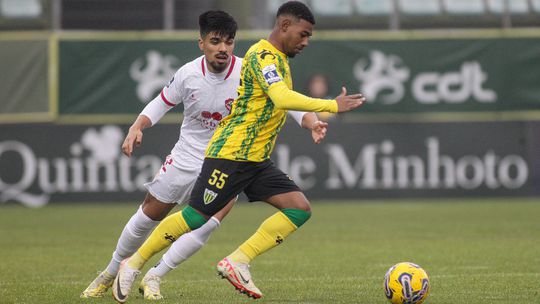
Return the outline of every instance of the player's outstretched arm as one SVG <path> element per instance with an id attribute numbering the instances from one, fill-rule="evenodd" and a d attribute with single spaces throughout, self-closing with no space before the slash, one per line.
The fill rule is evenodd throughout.
<path id="1" fill-rule="evenodd" d="M 338 112 L 345 112 L 350 111 L 361 106 L 365 101 L 366 100 L 364 96 L 360 93 L 351 95 L 347 95 L 347 91 L 345 87 L 342 87 L 342 91 L 340 95 L 336 97 L 336 99 L 338 106 Z"/>
<path id="2" fill-rule="evenodd" d="M 152 126 L 152 122 L 148 117 L 144 115 L 140 115 L 132 125 L 129 129 L 128 133 L 122 145 L 122 151 L 126 156 L 131 157 L 134 147 L 139 147 L 142 143 L 143 133 L 142 131 L 148 127 Z"/>

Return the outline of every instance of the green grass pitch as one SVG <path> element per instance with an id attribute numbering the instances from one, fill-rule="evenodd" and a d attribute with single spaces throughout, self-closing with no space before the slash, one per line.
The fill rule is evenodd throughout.
<path id="1" fill-rule="evenodd" d="M 367 202 L 313 202 L 313 218 L 281 245 L 256 259 L 251 268 L 255 282 L 265 295 L 256 303 L 387 303 L 382 288 L 383 275 L 390 266 L 400 261 L 411 261 L 420 265 L 430 274 L 431 284 L 430 295 L 425 303 L 540 303 L 540 199 L 497 199 L 493 200 L 462 200 Z M 0 207 L 0 303 L 114 303 L 112 296 L 94 300 L 80 299 L 79 294 L 108 262 L 122 227 L 138 206 L 127 204 L 102 204 L 98 205 L 53 205 L 36 210 L 10 205 Z M 239 203 L 201 251 L 166 277 L 162 285 L 163 303 L 251 303 L 255 301 L 237 293 L 225 280 L 217 279 L 214 265 L 255 231 L 261 221 L 273 213 L 273 209 L 262 203 Z M 129 303 L 145 303 L 134 289 Z M 157 261 L 157 256 L 147 264 L 145 271 Z"/>

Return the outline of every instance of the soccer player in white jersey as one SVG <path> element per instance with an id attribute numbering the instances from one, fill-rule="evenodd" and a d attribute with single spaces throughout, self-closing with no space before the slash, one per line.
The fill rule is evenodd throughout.
<path id="1" fill-rule="evenodd" d="M 221 11 L 209 11 L 199 16 L 200 35 L 199 46 L 204 55 L 186 64 L 177 71 L 173 78 L 157 97 L 147 105 L 130 128 L 122 147 L 123 154 L 132 156 L 133 148 L 142 144 L 143 130 L 157 123 L 168 110 L 180 103 L 184 103 L 184 116 L 179 139 L 157 175 L 152 182 L 145 184 L 148 192 L 142 204 L 128 222 L 123 230 L 109 264 L 80 296 L 84 298 L 101 297 L 111 286 L 118 273 L 121 261 L 135 253 L 155 226 L 162 221 L 175 205 L 186 202 L 200 171 L 206 147 L 217 125 L 230 111 L 232 103 L 237 95 L 236 89 L 239 82 L 241 63 L 242 59 L 233 55 L 234 43 L 237 25 L 231 16 Z M 171 235 L 163 241 L 168 244 L 175 242 L 175 248 L 165 255 L 162 266 L 167 266 L 168 271 L 149 272 L 140 284 L 146 299 L 162 299 L 159 289 L 160 277 L 189 257 L 206 243 L 212 231 L 219 226 L 220 222 L 232 206 L 234 199 L 222 211 L 214 215 L 203 227 L 184 235 L 176 241 L 177 236 Z M 294 119 L 304 127 L 312 130 L 313 139 L 317 143 L 325 137 L 327 123 L 319 122 L 314 113 L 290 112 Z M 167 227 L 178 225 L 178 217 L 170 216 L 162 224 Z M 112 292 L 118 302 L 127 301 L 127 295 L 121 292 Z M 170 226 L 165 222 L 171 221 Z"/>

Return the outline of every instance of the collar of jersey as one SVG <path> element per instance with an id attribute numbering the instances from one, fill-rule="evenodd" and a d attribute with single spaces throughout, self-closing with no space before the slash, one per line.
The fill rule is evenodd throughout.
<path id="1" fill-rule="evenodd" d="M 287 58 L 286 54 L 277 49 L 276 47 L 267 40 L 265 39 L 261 39 L 260 42 L 263 46 L 264 47 L 270 48 L 273 51 L 280 55 L 285 56 L 283 57 Z"/>
<path id="2" fill-rule="evenodd" d="M 231 60 L 229 64 L 229 68 L 225 77 L 223 80 L 226 80 L 231 74 L 234 68 L 235 63 L 236 59 L 236 56 L 232 55 Z M 205 76 L 206 78 L 206 71 L 205 56 L 202 56 L 201 63 L 201 69 L 204 77 Z M 221 73 L 217 74 L 207 71 L 210 73 L 217 76 L 225 73 L 225 71 Z"/>

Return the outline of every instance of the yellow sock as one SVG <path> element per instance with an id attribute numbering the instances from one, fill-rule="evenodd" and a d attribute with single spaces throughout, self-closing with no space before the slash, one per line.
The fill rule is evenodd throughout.
<path id="1" fill-rule="evenodd" d="M 247 255 L 239 248 L 237 248 L 234 252 L 229 255 L 228 258 L 233 261 L 241 263 L 248 264 L 251 262 L 252 258 Z"/>
<path id="2" fill-rule="evenodd" d="M 139 253 L 140 252 L 137 252 L 129 258 L 127 264 L 130 268 L 134 269 L 138 269 L 138 270 L 142 269 L 147 260 L 148 259 L 144 259 Z"/>
<path id="3" fill-rule="evenodd" d="M 159 224 L 148 238 L 133 256 L 129 259 L 128 264 L 129 267 L 137 269 L 141 269 L 148 260 L 154 255 L 170 245 L 179 237 L 191 230 L 187 224 L 180 211 L 167 217 Z"/>
<path id="4" fill-rule="evenodd" d="M 282 243 L 286 237 L 297 229 L 297 228 L 287 216 L 281 212 L 278 212 L 267 219 L 263 222 L 257 231 L 234 252 L 227 257 L 233 261 L 244 263 L 249 263 L 253 258 Z"/>

